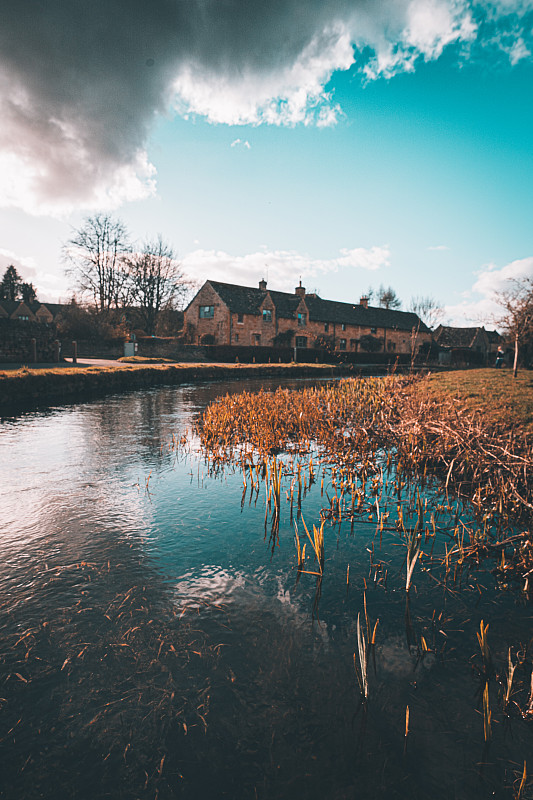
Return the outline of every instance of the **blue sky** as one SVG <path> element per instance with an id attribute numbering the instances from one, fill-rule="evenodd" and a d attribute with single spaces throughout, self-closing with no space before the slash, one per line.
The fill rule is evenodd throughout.
<path id="1" fill-rule="evenodd" d="M 127 31 L 88 17 L 81 35 L 79 2 L 67 14 L 59 0 L 51 0 L 43 18 L 22 19 L 15 9 L 0 42 L 0 58 L 8 80 L 0 81 L 0 111 L 7 122 L 0 137 L 0 269 L 13 262 L 25 279 L 33 281 L 42 299 L 68 298 L 70 289 L 61 264 L 61 245 L 88 214 L 107 209 L 124 220 L 136 240 L 159 233 L 174 246 L 186 275 L 200 283 L 209 278 L 254 285 L 265 276 L 271 288 L 291 291 L 298 282 L 328 298 L 355 301 L 371 286 L 392 285 L 407 309 L 414 295 L 431 295 L 445 307 L 445 320 L 458 324 L 490 323 L 497 310 L 491 297 L 510 278 L 533 274 L 533 4 L 526 0 L 498 0 L 487 4 L 446 0 L 385 0 L 379 7 L 360 2 L 302 3 L 290 0 L 266 7 L 237 0 L 229 4 L 155 1 L 148 21 L 141 3 L 112 0 L 117 22 L 127 13 Z"/>

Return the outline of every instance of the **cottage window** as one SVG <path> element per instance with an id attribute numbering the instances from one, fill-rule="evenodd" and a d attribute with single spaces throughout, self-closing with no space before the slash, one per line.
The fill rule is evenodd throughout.
<path id="1" fill-rule="evenodd" d="M 325 333 L 329 332 L 329 323 L 326 322 L 324 325 L 324 331 Z"/>
<path id="2" fill-rule="evenodd" d="M 304 313 L 298 313 L 297 318 L 298 326 L 306 326 L 307 324 L 307 315 Z"/>
<path id="3" fill-rule="evenodd" d="M 234 337 L 234 341 L 237 343 L 239 340 L 239 334 L 235 334 Z"/>
<path id="4" fill-rule="evenodd" d="M 346 347 L 347 341 L 345 338 L 341 338 L 339 344 L 339 349 L 342 350 L 346 350 Z"/>
<path id="5" fill-rule="evenodd" d="M 370 333 L 375 335 L 376 333 L 377 335 L 377 329 L 376 327 L 372 327 L 370 330 Z"/>
<path id="6" fill-rule="evenodd" d="M 238 313 L 237 318 L 237 323 L 240 324 L 244 324 L 244 314 L 242 313 Z"/>
<path id="7" fill-rule="evenodd" d="M 307 338 L 303 336 L 297 336 L 295 340 L 296 347 L 301 348 L 306 348 L 307 346 Z"/>
<path id="8" fill-rule="evenodd" d="M 262 316 L 263 314 L 263 322 L 267 322 L 268 323 L 272 322 L 272 311 L 268 309 L 263 309 Z"/>
<path id="9" fill-rule="evenodd" d="M 256 333 L 257 334 L 252 334 L 252 345 L 256 346 L 260 346 L 261 342 L 261 335 Z"/>
<path id="10" fill-rule="evenodd" d="M 214 318 L 214 306 L 200 306 L 199 309 L 199 317 L 202 319 Z"/>
<path id="11" fill-rule="evenodd" d="M 346 323 L 342 323 L 341 326 L 342 331 L 345 331 L 346 329 Z"/>
<path id="12" fill-rule="evenodd" d="M 391 341 L 388 341 L 387 344 L 387 349 L 390 351 L 395 351 L 396 349 L 396 343 Z"/>
<path id="13" fill-rule="evenodd" d="M 16 318 L 20 321 L 29 321 L 29 316 L 27 315 L 20 315 Z"/>

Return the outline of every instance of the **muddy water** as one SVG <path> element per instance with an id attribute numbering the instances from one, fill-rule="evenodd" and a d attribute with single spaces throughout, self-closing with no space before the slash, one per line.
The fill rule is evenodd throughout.
<path id="1" fill-rule="evenodd" d="M 527 681 L 533 628 L 531 609 L 517 587 L 502 585 L 490 563 L 463 572 L 460 584 L 443 586 L 438 576 L 417 569 L 407 607 L 405 592 L 405 551 L 394 532 L 384 532 L 380 549 L 371 520 L 325 528 L 325 572 L 316 608 L 316 577 L 303 574 L 297 582 L 293 521 L 288 507 L 282 513 L 279 540 L 271 546 L 263 492 L 242 502 L 242 476 L 229 469 L 214 478 L 196 451 L 173 446 L 208 401 L 236 386 L 217 384 L 134 393 L 4 420 L 0 429 L 0 502 L 2 525 L 0 569 L 0 796 L 4 798 L 384 798 L 467 798 L 512 797 L 519 789 L 525 759 L 533 767 L 533 730 L 518 712 L 502 714 L 498 679 L 491 680 L 492 741 L 484 742 L 477 633 L 481 619 L 490 623 L 488 636 L 497 673 L 504 676 L 508 650 L 523 659 L 521 685 Z M 362 614 L 364 585 L 371 625 L 379 618 L 374 661 L 369 664 L 369 700 L 362 706 L 354 667 L 357 615 Z M 305 498 L 302 511 L 308 523 L 317 521 L 325 500 L 317 483 Z M 388 580 L 378 580 L 370 562 L 379 562 Z M 532 797 L 527 780 L 521 797 Z M 429 647 L 421 655 L 421 636 Z M 525 707 L 524 690 L 516 699 Z"/>

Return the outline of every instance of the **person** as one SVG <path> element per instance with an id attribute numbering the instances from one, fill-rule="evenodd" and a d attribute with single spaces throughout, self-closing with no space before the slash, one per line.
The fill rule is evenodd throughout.
<path id="1" fill-rule="evenodd" d="M 503 366 L 504 362 L 504 352 L 501 346 L 499 346 L 496 355 L 495 367 L 497 368 L 501 368 Z"/>

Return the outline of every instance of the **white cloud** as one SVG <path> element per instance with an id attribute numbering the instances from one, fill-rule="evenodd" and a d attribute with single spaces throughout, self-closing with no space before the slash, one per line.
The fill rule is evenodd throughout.
<path id="1" fill-rule="evenodd" d="M 232 142 L 230 146 L 233 148 L 239 146 L 249 150 L 251 149 L 251 146 L 248 140 L 244 140 L 244 141 L 239 138 L 237 138 Z"/>
<path id="2" fill-rule="evenodd" d="M 509 288 L 509 279 L 519 279 L 524 277 L 533 278 L 533 256 L 511 262 L 500 268 L 494 265 L 488 265 L 479 272 L 470 292 L 466 293 L 463 300 L 459 304 L 446 306 L 445 311 L 450 323 L 456 325 L 485 325 L 490 328 L 494 326 L 502 314 L 502 308 L 497 299 L 497 294 Z"/>
<path id="3" fill-rule="evenodd" d="M 223 72 L 193 61 L 182 64 L 173 86 L 176 96 L 176 108 L 183 113 L 205 116 L 210 122 L 234 125 L 267 123 L 276 125 L 317 124 L 321 126 L 334 124 L 340 111 L 324 88 L 335 70 L 348 70 L 355 60 L 349 30 L 342 22 L 316 32 L 308 44 L 287 63 L 279 63 L 266 70 L 259 71 L 251 65 L 240 71 L 238 77 L 230 72 Z"/>
<path id="4" fill-rule="evenodd" d="M 430 246 L 426 249 L 429 251 L 448 251 L 450 248 L 448 246 L 442 245 L 438 245 L 434 246 Z"/>
<path id="5" fill-rule="evenodd" d="M 341 250 L 339 256 L 329 259 L 314 259 L 293 251 L 262 251 L 241 256 L 233 256 L 222 251 L 195 250 L 184 257 L 181 262 L 184 272 L 191 278 L 202 283 L 207 279 L 250 286 L 255 286 L 260 279 L 268 277 L 268 284 L 270 289 L 292 292 L 300 279 L 308 286 L 329 273 L 345 269 L 356 269 L 374 271 L 390 265 L 390 252 L 387 246 L 380 247 L 345 249 Z"/>

